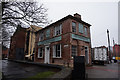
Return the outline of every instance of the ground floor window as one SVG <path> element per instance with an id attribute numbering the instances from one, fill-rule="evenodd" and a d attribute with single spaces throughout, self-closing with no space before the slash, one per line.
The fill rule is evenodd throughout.
<path id="1" fill-rule="evenodd" d="M 72 45 L 72 52 L 71 56 L 74 57 L 72 56 L 77 56 L 77 46 Z"/>
<path id="2" fill-rule="evenodd" d="M 39 48 L 38 49 L 38 58 L 42 58 L 43 56 L 43 47 Z"/>
<path id="3" fill-rule="evenodd" d="M 56 44 L 58 45 L 54 45 L 53 48 L 53 57 L 56 58 L 61 58 L 61 44 Z"/>

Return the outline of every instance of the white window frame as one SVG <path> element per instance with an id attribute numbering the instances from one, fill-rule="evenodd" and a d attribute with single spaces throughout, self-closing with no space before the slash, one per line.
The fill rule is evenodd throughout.
<path id="1" fill-rule="evenodd" d="M 41 58 L 43 58 L 43 48 L 44 47 L 40 47 L 39 49 L 38 47 L 38 58 Z M 41 57 L 40 57 L 40 53 L 41 53 L 42 55 Z M 41 51 L 40 49 L 42 48 L 42 51 L 42 52 L 39 51 Z"/>
<path id="2" fill-rule="evenodd" d="M 57 44 L 53 46 L 53 58 L 57 58 L 61 58 L 61 44 Z M 56 55 L 56 45 L 60 45 L 60 56 L 58 57 Z"/>
<path id="3" fill-rule="evenodd" d="M 57 26 L 56 26 L 54 30 L 56 30 L 54 32 L 54 36 L 60 35 L 62 32 L 62 24 L 61 24 Z M 58 32 L 60 29 L 60 33 L 57 34 L 57 30 Z"/>

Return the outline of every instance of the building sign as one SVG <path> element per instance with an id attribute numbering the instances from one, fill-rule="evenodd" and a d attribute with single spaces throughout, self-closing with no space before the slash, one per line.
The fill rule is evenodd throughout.
<path id="1" fill-rule="evenodd" d="M 61 36 L 60 36 L 58 37 L 57 37 L 49 39 L 42 41 L 38 42 L 38 45 L 46 44 L 49 43 L 59 41 L 61 40 Z"/>
<path id="2" fill-rule="evenodd" d="M 70 45 L 65 44 L 67 45 L 64 45 L 64 47 L 68 47 Z"/>
<path id="3" fill-rule="evenodd" d="M 81 40 L 86 42 L 90 42 L 90 39 L 86 37 L 80 36 L 81 35 L 72 34 L 72 38 L 75 39 Z"/>

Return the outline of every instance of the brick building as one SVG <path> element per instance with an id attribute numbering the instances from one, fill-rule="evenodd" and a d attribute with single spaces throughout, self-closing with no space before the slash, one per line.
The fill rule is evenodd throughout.
<path id="1" fill-rule="evenodd" d="M 42 29 L 36 32 L 36 37 L 35 54 L 35 62 L 48 63 L 61 64 L 68 63 L 72 63 L 73 61 L 73 56 L 85 56 L 86 60 L 86 64 L 91 64 L 91 44 L 90 27 L 91 25 L 81 20 L 81 15 L 80 15 L 76 13 L 76 14 L 73 15 L 75 16 L 69 15 L 57 21 Z"/>
<path id="2" fill-rule="evenodd" d="M 19 28 L 18 26 L 16 31 L 11 38 L 10 44 L 10 48 L 9 57 L 7 58 L 11 59 L 22 60 L 24 60 L 25 50 L 25 44 L 26 38 L 27 28 L 23 28 L 19 26 Z"/>
<path id="3" fill-rule="evenodd" d="M 26 60 L 30 60 L 34 61 L 34 57 L 35 43 L 35 39 L 36 37 L 35 32 L 43 28 L 39 27 L 36 26 L 32 25 L 30 25 L 32 26 L 28 28 L 27 31 L 26 35 L 26 39 L 25 44 L 26 42 L 25 47 L 25 54 L 26 52 L 25 56 Z"/>
<path id="4" fill-rule="evenodd" d="M 6 46 L 2 45 L 2 59 L 9 57 L 8 56 L 8 54 L 9 50 Z"/>
<path id="5" fill-rule="evenodd" d="M 115 44 L 113 47 L 113 58 L 114 56 L 116 60 L 120 60 L 120 45 Z"/>
<path id="6" fill-rule="evenodd" d="M 35 32 L 41 29 L 41 27 L 36 27 L 38 26 L 31 25 L 29 28 L 17 27 L 17 29 L 13 36 L 11 37 L 10 50 L 9 57 L 10 59 L 25 60 L 25 59 L 28 60 L 33 60 L 34 62 L 34 49 L 35 45 L 34 47 L 35 43 L 35 39 L 36 35 L 35 37 Z"/>

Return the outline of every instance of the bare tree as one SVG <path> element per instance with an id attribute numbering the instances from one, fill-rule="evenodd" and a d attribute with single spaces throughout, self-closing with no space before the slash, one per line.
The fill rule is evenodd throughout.
<path id="1" fill-rule="evenodd" d="M 2 37 L 3 45 L 7 40 L 8 42 L 10 40 L 10 36 L 13 34 L 15 27 L 19 26 L 17 25 L 21 25 L 21 26 L 25 24 L 32 25 L 36 25 L 38 26 L 43 25 L 48 23 L 47 14 L 47 10 L 42 3 L 39 7 L 37 3 L 38 2 L 2 2 Z M 13 30 L 10 29 L 12 28 Z"/>

